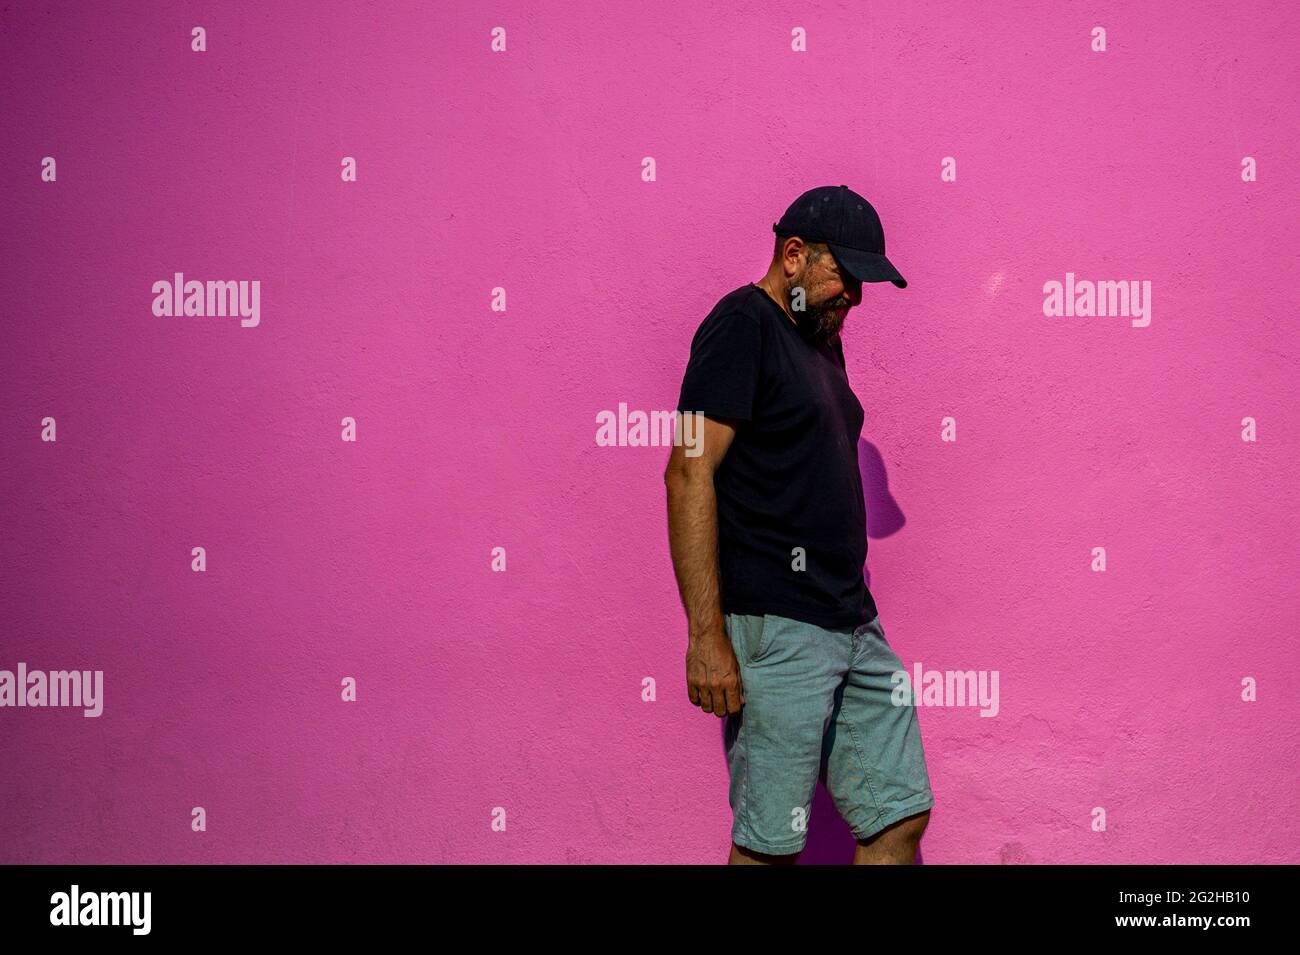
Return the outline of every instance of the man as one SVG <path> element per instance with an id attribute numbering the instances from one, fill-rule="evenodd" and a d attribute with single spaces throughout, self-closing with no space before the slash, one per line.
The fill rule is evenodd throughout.
<path id="1" fill-rule="evenodd" d="M 733 822 L 729 864 L 793 863 L 802 851 L 817 778 L 821 778 L 858 841 L 853 863 L 912 863 L 933 802 L 915 709 L 891 704 L 894 674 L 906 671 L 887 643 L 862 571 L 867 549 L 864 501 L 856 451 L 864 412 L 848 383 L 839 332 L 848 311 L 861 300 L 862 282 L 907 283 L 886 257 L 880 220 L 868 201 L 844 186 L 815 188 L 798 197 L 777 224 L 774 256 L 765 276 L 725 295 L 697 328 L 677 410 L 696 414 L 703 451 L 692 457 L 675 445 L 665 473 L 671 554 L 688 622 L 687 677 L 690 701 L 724 720 Z"/>

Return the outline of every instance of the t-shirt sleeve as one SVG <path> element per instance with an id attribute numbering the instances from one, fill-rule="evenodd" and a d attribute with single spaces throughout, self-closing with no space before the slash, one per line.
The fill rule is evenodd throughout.
<path id="1" fill-rule="evenodd" d="M 699 327 L 692 342 L 690 356 L 681 387 L 677 411 L 698 412 L 711 417 L 750 420 L 759 384 L 762 352 L 762 328 L 758 317 L 737 312 L 709 316 Z"/>

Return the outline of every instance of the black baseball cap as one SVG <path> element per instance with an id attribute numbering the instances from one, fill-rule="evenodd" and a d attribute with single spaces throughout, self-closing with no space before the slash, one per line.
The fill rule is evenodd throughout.
<path id="1" fill-rule="evenodd" d="M 802 194 L 789 207 L 779 222 L 772 226 L 777 235 L 797 236 L 806 242 L 819 242 L 827 245 L 839 264 L 860 282 L 891 282 L 900 288 L 906 288 L 907 282 L 885 255 L 885 244 L 882 227 L 877 213 L 868 201 L 845 185 L 816 187 Z"/>

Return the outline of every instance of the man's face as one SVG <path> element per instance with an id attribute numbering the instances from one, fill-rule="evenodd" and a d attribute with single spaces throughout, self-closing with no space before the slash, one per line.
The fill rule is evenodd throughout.
<path id="1" fill-rule="evenodd" d="M 804 312 L 794 311 L 792 295 L 789 305 L 801 329 L 819 343 L 828 343 L 838 334 L 849 309 L 861 301 L 861 284 L 839 265 L 829 250 L 815 262 L 807 263 L 791 283 L 790 293 L 800 286 L 805 290 Z"/>

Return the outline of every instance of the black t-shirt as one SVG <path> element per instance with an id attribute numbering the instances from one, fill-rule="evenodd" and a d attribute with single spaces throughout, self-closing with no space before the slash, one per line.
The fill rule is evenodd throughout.
<path id="1" fill-rule="evenodd" d="M 739 419 L 736 435 L 714 477 L 718 508 L 721 600 L 724 613 L 780 615 L 826 627 L 856 627 L 873 619 L 877 608 L 862 576 L 867 549 L 864 500 L 856 450 L 864 413 L 848 382 L 840 340 L 820 346 L 804 335 L 776 301 L 753 282 L 724 296 L 695 331 L 677 410 L 703 413 L 710 417 Z M 795 548 L 803 548 L 803 570 Z"/>

